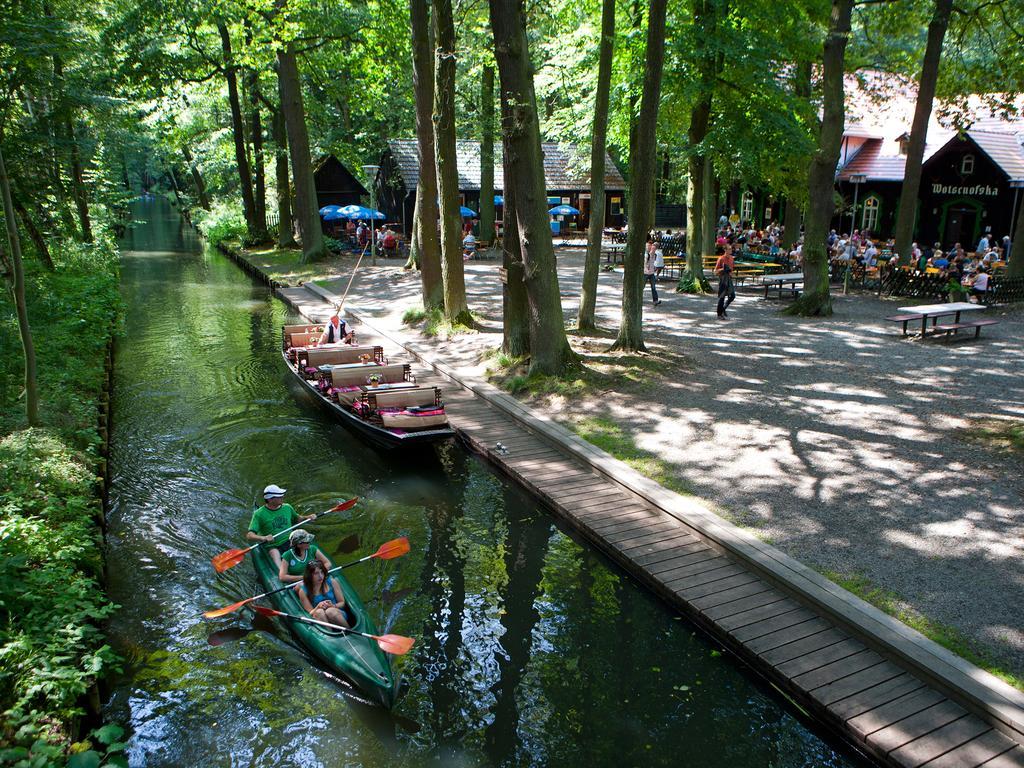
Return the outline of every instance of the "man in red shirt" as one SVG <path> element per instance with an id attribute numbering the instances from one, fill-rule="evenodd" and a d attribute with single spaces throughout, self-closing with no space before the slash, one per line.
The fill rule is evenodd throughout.
<path id="1" fill-rule="evenodd" d="M 734 260 L 731 244 L 725 244 L 723 253 L 717 260 L 714 271 L 719 277 L 717 314 L 719 318 L 727 318 L 726 310 L 735 298 L 735 291 L 732 276 L 734 265 Z"/>

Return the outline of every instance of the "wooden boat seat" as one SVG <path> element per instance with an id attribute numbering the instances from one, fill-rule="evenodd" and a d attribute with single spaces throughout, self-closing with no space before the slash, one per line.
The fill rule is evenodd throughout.
<path id="1" fill-rule="evenodd" d="M 317 368 L 322 365 L 337 365 L 360 362 L 361 356 L 366 355 L 373 361 L 380 362 L 384 361 L 382 346 L 358 346 L 341 345 L 336 347 L 312 348 L 305 351 L 304 355 L 299 356 L 305 360 L 300 359 L 300 364 L 305 368 Z"/>
<path id="2" fill-rule="evenodd" d="M 430 406 L 440 406 L 440 390 L 435 387 L 420 386 L 412 388 L 380 392 L 364 392 L 365 401 L 370 410 L 374 411 L 385 409 L 418 408 Z"/>
<path id="3" fill-rule="evenodd" d="M 386 365 L 369 365 L 358 368 L 336 368 L 331 371 L 331 384 L 338 402 L 345 404 L 351 403 L 361 394 L 360 387 L 368 384 L 367 379 L 371 376 L 379 376 L 382 383 L 392 383 L 404 381 L 412 381 L 411 366 L 407 363 L 395 363 Z"/>
<path id="4" fill-rule="evenodd" d="M 322 332 L 315 329 L 307 332 L 300 331 L 291 333 L 287 335 L 286 348 L 305 346 L 317 340 L 320 336 Z"/>
<path id="5" fill-rule="evenodd" d="M 294 338 L 296 336 L 316 334 L 322 333 L 322 326 L 310 324 L 302 325 L 286 325 L 282 326 L 282 344 L 284 351 L 293 346 L 301 346 L 308 342 L 308 338 L 299 341 Z"/>

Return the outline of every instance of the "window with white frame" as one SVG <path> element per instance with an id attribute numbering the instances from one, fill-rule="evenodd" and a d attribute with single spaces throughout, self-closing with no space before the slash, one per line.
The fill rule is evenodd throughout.
<path id="1" fill-rule="evenodd" d="M 878 221 L 880 206 L 880 201 L 878 197 L 874 196 L 870 196 L 864 200 L 861 227 L 862 231 L 866 230 L 872 232 L 877 232 Z"/>
<path id="2" fill-rule="evenodd" d="M 962 157 L 961 168 L 961 175 L 969 175 L 973 173 L 975 162 L 975 156 L 972 154 L 966 154 Z"/>
<path id="3" fill-rule="evenodd" d="M 748 191 L 742 195 L 740 216 L 743 223 L 748 223 L 752 221 L 753 214 L 754 196 L 752 192 Z"/>

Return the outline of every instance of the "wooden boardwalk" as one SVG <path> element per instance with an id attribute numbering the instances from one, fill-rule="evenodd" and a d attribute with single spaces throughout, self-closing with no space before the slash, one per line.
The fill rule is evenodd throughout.
<path id="1" fill-rule="evenodd" d="M 829 727 L 886 765 L 937 768 L 1024 768 L 1021 734 L 955 691 L 943 692 L 942 684 L 890 652 L 867 632 L 862 633 L 750 562 L 735 555 L 669 511 L 596 470 L 542 425 L 537 429 L 425 365 L 416 364 L 417 380 L 442 387 L 450 420 L 470 447 L 542 500 L 555 513 L 629 572 L 664 598 Z M 360 341 L 383 344 L 391 358 L 408 357 L 407 351 L 387 336 L 377 336 L 365 323 L 357 327 Z M 278 292 L 312 320 L 321 318 L 304 290 L 284 289 Z"/>

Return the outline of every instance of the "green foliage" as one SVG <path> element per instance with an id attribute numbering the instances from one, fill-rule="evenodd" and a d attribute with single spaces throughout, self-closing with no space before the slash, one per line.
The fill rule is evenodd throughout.
<path id="1" fill-rule="evenodd" d="M 235 239 L 242 241 L 246 235 L 246 225 L 240 201 L 219 200 L 212 205 L 211 211 L 199 209 L 194 212 L 193 219 L 196 226 L 212 245 L 216 245 L 224 241 Z"/>
<path id="2" fill-rule="evenodd" d="M 1018 420 L 1003 420 L 984 420 L 974 425 L 966 431 L 968 438 L 1002 450 L 1024 455 L 1024 421 Z"/>
<path id="3" fill-rule="evenodd" d="M 0 616 L 0 739 L 8 748 L 0 752 L 0 765 L 40 766 L 61 764 L 69 741 L 69 725 L 80 710 L 80 700 L 91 684 L 117 662 L 99 627 L 113 609 L 99 586 L 103 568 L 97 453 L 100 442 L 97 405 L 105 382 L 105 352 L 121 311 L 116 248 L 103 233 L 93 245 L 68 240 L 52 243 L 56 270 L 48 273 L 36 262 L 27 262 L 26 296 L 36 344 L 44 428 L 24 429 L 20 400 L 23 362 L 13 304 L 6 290 L 0 298 L 0 466 Z"/>

